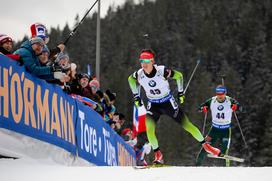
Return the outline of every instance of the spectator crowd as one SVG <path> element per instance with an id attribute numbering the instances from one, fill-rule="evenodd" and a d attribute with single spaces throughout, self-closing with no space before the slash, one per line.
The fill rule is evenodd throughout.
<path id="1" fill-rule="evenodd" d="M 17 61 L 20 66 L 25 66 L 27 72 L 31 73 L 33 75 L 50 83 L 58 85 L 68 94 L 82 102 L 100 114 L 106 123 L 119 134 L 121 135 L 122 131 L 122 127 L 125 121 L 125 116 L 121 113 L 117 113 L 115 105 L 116 93 L 109 90 L 102 91 L 99 81 L 95 78 L 85 73 L 77 73 L 77 65 L 71 61 L 67 53 L 65 53 L 65 44 L 60 44 L 51 49 L 47 46 L 49 39 L 46 28 L 42 23 L 35 23 L 30 26 L 31 38 L 22 43 L 17 50 L 13 51 L 13 41 L 11 37 L 5 34 L 0 34 L 0 53 L 12 59 Z"/>

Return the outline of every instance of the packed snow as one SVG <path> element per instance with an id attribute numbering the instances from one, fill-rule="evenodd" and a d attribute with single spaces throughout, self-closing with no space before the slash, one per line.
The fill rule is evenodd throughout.
<path id="1" fill-rule="evenodd" d="M 76 180 L 85 181 L 95 180 L 126 181 L 140 181 L 144 180 L 153 181 L 163 181 L 167 180 L 191 181 L 198 180 L 205 181 L 218 180 L 222 181 L 241 180 L 253 181 L 260 180 L 265 181 L 271 180 L 272 167 L 232 167 L 228 168 L 220 167 L 168 167 L 159 168 L 137 169 L 130 167 L 102 167 L 94 166 L 81 159 L 73 157 L 64 150 L 51 145 L 19 134 L 15 134 L 7 130 L 0 129 L 0 153 L 11 156 L 19 157 L 19 159 L 0 159 L 0 181 L 22 181 L 20 180 L 35 181 L 37 180 L 42 181 L 56 180 L 60 179 L 64 181 L 72 181 Z"/>

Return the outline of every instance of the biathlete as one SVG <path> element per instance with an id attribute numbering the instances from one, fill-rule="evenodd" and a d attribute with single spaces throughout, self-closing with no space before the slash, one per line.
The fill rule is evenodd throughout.
<path id="1" fill-rule="evenodd" d="M 148 99 L 146 121 L 146 131 L 148 140 L 151 145 L 155 155 L 154 164 L 164 164 L 163 155 L 161 152 L 155 132 L 156 124 L 162 114 L 165 114 L 172 118 L 177 122 L 181 124 L 183 128 L 193 136 L 196 140 L 202 144 L 202 146 L 207 152 L 217 156 L 220 154 L 220 150 L 211 146 L 204 138 L 199 130 L 188 118 L 177 103 L 171 92 L 168 80 L 170 78 L 176 80 L 178 91 L 178 99 L 181 105 L 184 103 L 183 82 L 183 76 L 181 72 L 168 68 L 163 65 L 159 65 L 155 64 L 155 55 L 153 51 L 149 49 L 145 49 L 140 52 L 139 61 L 141 65 L 141 69 L 140 69 L 129 76 L 128 81 L 131 89 L 134 96 L 134 102 L 137 108 L 142 105 L 142 101 L 139 95 L 138 88 L 139 85 L 142 86 L 145 92 Z"/>

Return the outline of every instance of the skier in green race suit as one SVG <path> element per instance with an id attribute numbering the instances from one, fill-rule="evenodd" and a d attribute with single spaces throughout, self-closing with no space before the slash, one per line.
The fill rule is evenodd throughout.
<path id="1" fill-rule="evenodd" d="M 236 100 L 226 95 L 227 92 L 226 87 L 222 86 L 223 85 L 218 85 L 215 90 L 216 94 L 217 95 L 209 99 L 200 105 L 198 109 L 206 114 L 209 109 L 211 111 L 212 119 L 212 125 L 206 137 L 205 138 L 206 142 L 208 142 L 212 145 L 214 146 L 217 141 L 220 145 L 220 149 L 222 154 L 226 154 L 227 155 L 229 150 L 231 138 L 231 123 L 232 113 L 237 110 L 237 109 L 242 110 L 242 108 Z M 202 165 L 202 163 L 206 155 L 205 151 L 201 148 L 196 160 L 196 165 L 198 166 Z M 226 166 L 230 166 L 230 160 L 226 159 Z"/>
<path id="2" fill-rule="evenodd" d="M 166 67 L 162 65 L 155 64 L 155 55 L 153 51 L 149 49 L 145 49 L 140 52 L 139 62 L 142 68 L 130 75 L 128 79 L 130 87 L 134 96 L 134 102 L 137 108 L 142 105 L 142 101 L 139 95 L 138 88 L 139 85 L 142 86 L 145 92 L 148 99 L 147 111 L 146 120 L 146 126 L 147 136 L 148 140 L 151 145 L 155 155 L 154 164 L 164 164 L 163 156 L 160 150 L 157 138 L 155 134 L 155 130 L 156 124 L 161 116 L 159 115 L 165 114 L 172 118 L 177 122 L 197 140 L 207 152 L 217 156 L 220 154 L 220 150 L 211 146 L 211 145 L 207 143 L 198 128 L 194 125 L 193 125 L 177 103 L 171 92 L 168 80 L 170 78 L 176 80 L 178 91 L 178 99 L 181 105 L 184 101 L 183 86 L 183 76 L 180 72 Z"/>

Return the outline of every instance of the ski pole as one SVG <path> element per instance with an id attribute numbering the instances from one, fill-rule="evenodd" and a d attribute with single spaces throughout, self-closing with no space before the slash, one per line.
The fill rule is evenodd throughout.
<path id="1" fill-rule="evenodd" d="M 205 131 L 206 123 L 207 117 L 207 113 L 206 111 L 204 118 L 203 128 L 202 131 L 202 135 L 204 135 Z"/>
<path id="2" fill-rule="evenodd" d="M 197 68 L 201 61 L 199 58 L 197 61 L 197 63 L 193 71 L 187 84 L 184 90 L 184 94 L 185 94 L 193 77 Z"/>
<path id="3" fill-rule="evenodd" d="M 68 37 L 66 39 L 63 44 L 66 45 L 71 37 L 74 35 L 78 28 L 83 22 L 89 13 L 95 5 L 99 0 L 96 0 L 89 10 L 88 10 L 84 16 L 81 20 L 76 26 L 70 33 Z"/>
<path id="4" fill-rule="evenodd" d="M 246 148 L 248 148 L 247 142 L 246 141 L 241 127 L 236 113 L 234 110 L 234 115 L 236 120 L 241 133 L 242 138 L 244 142 Z"/>

